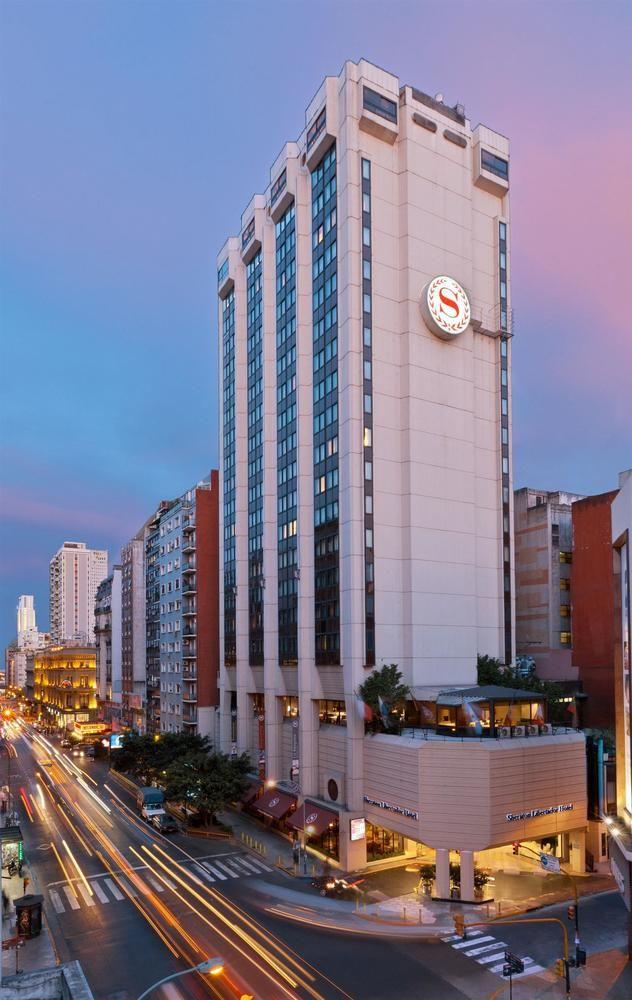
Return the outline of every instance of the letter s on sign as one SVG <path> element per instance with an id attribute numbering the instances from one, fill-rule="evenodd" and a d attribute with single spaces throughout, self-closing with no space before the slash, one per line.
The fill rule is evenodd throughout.
<path id="1" fill-rule="evenodd" d="M 444 313 L 454 320 L 458 318 L 460 311 L 459 305 L 454 297 L 442 287 L 439 292 L 440 307 L 439 305 L 440 312 Z"/>

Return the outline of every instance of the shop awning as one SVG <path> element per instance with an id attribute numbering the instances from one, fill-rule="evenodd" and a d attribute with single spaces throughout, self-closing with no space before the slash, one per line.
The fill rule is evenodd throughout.
<path id="1" fill-rule="evenodd" d="M 312 802 L 306 800 L 287 821 L 287 825 L 296 829 L 301 830 L 307 827 L 310 836 L 321 836 L 328 827 L 338 821 L 338 814 Z"/>
<path id="2" fill-rule="evenodd" d="M 248 805 L 252 803 L 263 786 L 263 782 L 259 779 L 253 779 L 247 789 L 242 795 L 240 800 L 243 804 Z"/>
<path id="3" fill-rule="evenodd" d="M 275 788 L 266 792 L 256 803 L 254 807 L 262 813 L 275 819 L 282 819 L 293 807 L 296 804 L 297 796 L 286 793 Z"/>

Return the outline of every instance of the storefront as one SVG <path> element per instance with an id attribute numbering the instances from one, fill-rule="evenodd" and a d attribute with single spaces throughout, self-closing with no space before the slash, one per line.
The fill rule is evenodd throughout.
<path id="1" fill-rule="evenodd" d="M 405 855 L 405 839 L 403 835 L 397 832 L 367 821 L 366 826 L 366 845 L 367 863 L 389 859 Z"/>
<path id="2" fill-rule="evenodd" d="M 304 837 L 304 842 L 306 846 L 311 848 L 319 853 L 336 861 L 340 859 L 340 834 L 339 815 L 336 811 L 327 809 L 322 805 L 310 800 L 306 800 L 286 821 L 287 827 L 297 836 Z"/>
<path id="3" fill-rule="evenodd" d="M 284 821 L 288 815 L 296 809 L 297 801 L 297 795 L 280 790 L 277 786 L 265 791 L 253 804 L 255 810 L 276 829 L 284 830 Z"/>

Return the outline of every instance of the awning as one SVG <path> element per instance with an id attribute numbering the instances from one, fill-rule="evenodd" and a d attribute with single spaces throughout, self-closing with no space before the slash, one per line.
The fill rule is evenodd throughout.
<path id="1" fill-rule="evenodd" d="M 298 796 L 285 793 L 276 788 L 266 792 L 253 806 L 262 813 L 275 819 L 280 819 L 284 817 L 296 803 Z"/>
<path id="2" fill-rule="evenodd" d="M 338 814 L 312 802 L 306 801 L 300 807 L 287 821 L 287 825 L 296 829 L 301 830 L 305 828 L 310 836 L 321 836 L 328 827 L 338 821 Z"/>
<path id="3" fill-rule="evenodd" d="M 242 795 L 240 800 L 243 804 L 248 805 L 252 803 L 261 789 L 263 784 L 261 780 L 257 779 L 253 779 L 247 789 Z"/>

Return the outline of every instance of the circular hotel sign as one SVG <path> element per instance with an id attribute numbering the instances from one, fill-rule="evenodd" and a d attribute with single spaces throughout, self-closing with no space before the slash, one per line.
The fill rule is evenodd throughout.
<path id="1" fill-rule="evenodd" d="M 445 275 L 439 275 L 434 278 L 423 288 L 421 299 L 421 307 L 425 322 L 429 329 L 437 336 L 446 340 L 450 340 L 466 330 L 471 320 L 471 312 L 469 298 L 464 288 L 454 279 Z"/>

